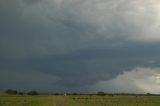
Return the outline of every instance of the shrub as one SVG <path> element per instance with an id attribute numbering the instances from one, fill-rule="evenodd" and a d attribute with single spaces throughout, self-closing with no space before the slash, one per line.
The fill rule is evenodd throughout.
<path id="1" fill-rule="evenodd" d="M 18 91 L 9 89 L 4 92 L 8 94 L 12 94 L 16 95 L 18 93 L 16 92 Z"/>
<path id="2" fill-rule="evenodd" d="M 24 95 L 24 93 L 22 92 L 18 92 L 19 95 Z"/>
<path id="3" fill-rule="evenodd" d="M 100 91 L 96 93 L 98 94 L 97 95 L 101 96 L 105 96 L 107 94 L 101 91 Z"/>
<path id="4" fill-rule="evenodd" d="M 30 95 L 38 95 L 40 94 L 36 91 L 31 91 L 26 94 Z"/>

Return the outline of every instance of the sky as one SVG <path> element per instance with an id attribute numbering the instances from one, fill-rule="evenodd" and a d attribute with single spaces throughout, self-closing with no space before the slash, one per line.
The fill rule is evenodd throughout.
<path id="1" fill-rule="evenodd" d="M 160 93 L 160 0 L 0 0 L 0 91 L 3 91 L 7 89 L 14 89 L 22 91 L 36 90 L 42 92 L 86 92 L 84 93 L 102 91 L 109 93 L 156 93 L 156 94 Z"/>

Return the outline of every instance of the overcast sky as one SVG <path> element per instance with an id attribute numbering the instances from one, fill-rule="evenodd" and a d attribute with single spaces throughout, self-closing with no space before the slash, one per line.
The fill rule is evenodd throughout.
<path id="1" fill-rule="evenodd" d="M 115 92 L 144 93 L 160 93 L 160 0 L 0 0 L 0 91 L 3 91 L 7 89 L 15 89 L 23 91 L 36 90 L 43 92 L 93 92 L 100 91 L 117 93 Z"/>

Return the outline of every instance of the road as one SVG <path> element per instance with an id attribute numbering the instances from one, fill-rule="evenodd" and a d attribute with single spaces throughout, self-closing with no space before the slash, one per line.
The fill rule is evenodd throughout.
<path id="1" fill-rule="evenodd" d="M 61 98 L 56 98 L 55 101 L 55 106 L 68 106 L 61 100 L 59 99 Z"/>

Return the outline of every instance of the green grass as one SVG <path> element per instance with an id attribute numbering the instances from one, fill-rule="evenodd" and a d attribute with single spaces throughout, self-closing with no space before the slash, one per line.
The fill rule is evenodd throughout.
<path id="1" fill-rule="evenodd" d="M 5 95 L 0 95 L 0 106 L 54 106 L 54 97 L 52 96 L 21 96 Z"/>
<path id="2" fill-rule="evenodd" d="M 133 96 L 29 96 L 25 95 L 21 96 L 8 95 L 2 94 L 4 95 L 0 95 L 0 106 L 55 106 L 55 101 L 58 100 L 62 102 L 62 104 L 65 104 L 65 106 L 160 106 L 160 96 L 141 96 L 137 97 Z"/>
<path id="3" fill-rule="evenodd" d="M 160 106 L 160 97 L 156 96 L 143 96 L 139 97 L 131 96 L 112 96 L 114 97 L 110 96 L 72 96 L 68 97 L 62 97 L 63 101 L 67 103 L 65 104 L 68 104 L 68 106 Z"/>

